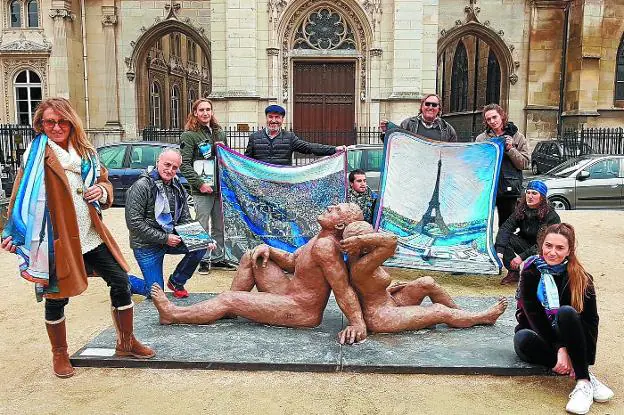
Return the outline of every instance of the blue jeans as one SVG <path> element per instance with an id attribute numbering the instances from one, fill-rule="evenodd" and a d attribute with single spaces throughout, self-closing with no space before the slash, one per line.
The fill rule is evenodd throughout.
<path id="1" fill-rule="evenodd" d="M 170 277 L 171 282 L 175 285 L 183 286 L 186 282 L 192 276 L 201 260 L 206 253 L 206 249 L 189 252 L 185 246 L 171 247 L 166 245 L 143 248 L 137 248 L 133 250 L 136 259 L 143 274 L 143 279 L 129 274 L 129 280 L 132 293 L 143 295 L 149 298 L 151 286 L 156 283 L 162 288 L 164 288 L 163 273 L 163 262 L 165 254 L 172 254 L 176 255 L 185 254 Z"/>

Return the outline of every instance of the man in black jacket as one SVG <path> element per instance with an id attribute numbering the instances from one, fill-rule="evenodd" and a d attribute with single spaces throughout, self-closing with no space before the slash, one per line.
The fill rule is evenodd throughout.
<path id="1" fill-rule="evenodd" d="M 150 297 L 150 288 L 155 282 L 163 288 L 163 261 L 165 254 L 185 254 L 166 284 L 173 292 L 175 297 L 180 298 L 189 297 L 183 284 L 192 276 L 201 260 L 207 251 L 206 249 L 189 252 L 182 242 L 181 238 L 173 232 L 175 226 L 193 221 L 189 211 L 186 192 L 180 183 L 176 175 L 182 160 L 179 150 L 171 148 L 163 150 L 158 159 L 156 169 L 148 173 L 143 173 L 128 191 L 125 209 L 126 224 L 129 230 L 130 244 L 143 275 L 143 280 L 129 274 L 129 279 L 132 293 Z M 212 244 L 209 249 L 214 249 L 216 245 Z"/>
<path id="2" fill-rule="evenodd" d="M 292 132 L 283 131 L 282 126 L 286 112 L 284 108 L 278 105 L 270 105 L 265 109 L 265 113 L 267 120 L 266 127 L 255 132 L 250 135 L 245 155 L 251 158 L 271 164 L 292 166 L 292 156 L 293 152 L 323 156 L 335 154 L 338 151 L 346 151 L 346 146 L 337 146 L 337 147 L 307 142 L 299 138 Z"/>

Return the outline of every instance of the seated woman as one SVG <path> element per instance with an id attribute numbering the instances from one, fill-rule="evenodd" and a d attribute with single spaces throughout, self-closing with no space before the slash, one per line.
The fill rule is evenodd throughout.
<path id="1" fill-rule="evenodd" d="M 550 206 L 547 200 L 547 187 L 542 181 L 534 180 L 528 183 L 525 197 L 520 200 L 514 212 L 499 229 L 496 239 L 495 248 L 505 267 L 508 271 L 507 275 L 501 280 L 501 284 L 516 284 L 519 279 L 519 266 L 526 259 L 537 252 L 537 236 L 540 231 L 552 224 L 561 223 L 560 218 L 556 211 Z M 515 233 L 519 227 L 519 233 Z"/>
<path id="2" fill-rule="evenodd" d="M 424 277 L 412 282 L 391 286 L 391 278 L 381 266 L 383 262 L 394 254 L 397 244 L 396 235 L 375 232 L 369 222 L 357 221 L 347 226 L 344 231 L 341 246 L 342 250 L 347 253 L 351 284 L 358 295 L 367 327 L 369 331 L 378 333 L 397 332 L 408 330 L 416 330 L 440 323 L 444 323 L 452 327 L 462 328 L 477 325 L 493 325 L 506 308 L 508 303 L 502 297 L 493 307 L 481 312 L 471 312 L 460 309 L 444 289 L 430 277 Z M 429 306 L 420 306 L 425 297 L 429 297 L 433 304 Z"/>
<path id="3" fill-rule="evenodd" d="M 586 272 L 576 256 L 576 240 L 573 226 L 564 223 L 549 226 L 539 237 L 539 255 L 531 257 L 526 261 L 520 278 L 518 309 L 516 313 L 518 324 L 514 338 L 514 345 L 517 355 L 526 362 L 543 365 L 562 375 L 568 375 L 578 380 L 570 396 L 566 411 L 577 414 L 584 414 L 588 412 L 593 401 L 605 402 L 613 398 L 613 392 L 588 371 L 588 365 L 594 364 L 595 358 L 599 319 L 596 306 L 596 295 L 592 276 Z"/>

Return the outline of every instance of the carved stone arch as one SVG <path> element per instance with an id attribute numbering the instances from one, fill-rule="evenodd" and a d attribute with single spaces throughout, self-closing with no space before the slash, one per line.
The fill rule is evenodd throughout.
<path id="1" fill-rule="evenodd" d="M 372 24 L 367 13 L 363 8 L 361 4 L 354 0 L 294 0 L 288 4 L 280 18 L 278 28 L 278 39 L 280 52 L 282 56 L 282 99 L 287 101 L 291 68 L 290 59 L 296 30 L 306 17 L 314 10 L 325 7 L 341 15 L 353 31 L 356 44 L 356 50 L 352 57 L 356 58 L 359 63 L 359 88 L 362 99 L 366 96 L 367 86 L 369 53 L 373 40 L 373 34 Z M 328 56 L 320 52 L 317 57 Z"/>
<path id="2" fill-rule="evenodd" d="M 516 70 L 518 63 L 514 61 L 512 54 L 513 47 L 506 44 L 499 34 L 489 27 L 476 21 L 470 21 L 464 24 L 461 24 L 448 31 L 442 31 L 442 35 L 438 41 L 438 51 L 437 58 L 439 62 L 445 50 L 454 52 L 453 46 L 463 37 L 469 35 L 475 36 L 487 43 L 499 62 L 501 74 L 500 104 L 503 108 L 507 108 L 509 97 L 509 84 L 513 85 L 517 82 L 518 78 Z"/>
<path id="3" fill-rule="evenodd" d="M 164 20 L 156 19 L 154 24 L 148 28 L 143 27 L 140 29 L 142 33 L 135 42 L 131 42 L 132 50 L 131 55 L 125 59 L 128 70 L 126 74 L 128 80 L 135 83 L 135 97 L 137 105 L 137 128 L 140 129 L 150 124 L 150 110 L 143 104 L 149 101 L 149 81 L 143 68 L 147 63 L 150 50 L 156 41 L 171 33 L 176 32 L 183 34 L 187 39 L 191 39 L 199 47 L 206 59 L 207 68 L 202 68 L 203 62 L 193 64 L 192 67 L 184 68 L 179 65 L 181 57 L 167 62 L 162 58 L 162 68 L 156 69 L 163 71 L 163 76 L 159 78 L 163 95 L 162 100 L 164 108 L 162 112 L 162 119 L 166 126 L 169 122 L 169 99 L 171 92 L 171 86 L 164 74 L 169 73 L 173 77 L 182 79 L 187 76 L 190 78 L 199 77 L 204 85 L 212 86 L 211 49 L 210 42 L 204 33 L 204 29 L 193 26 L 190 19 L 179 20 L 176 15 L 171 15 Z M 181 96 L 184 96 L 183 89 L 183 82 L 180 80 L 180 88 Z"/>
<path id="4" fill-rule="evenodd" d="M 132 49 L 131 56 L 124 59 L 128 69 L 126 74 L 129 80 L 133 81 L 136 74 L 137 63 L 145 59 L 150 48 L 153 43 L 167 34 L 173 32 L 180 32 L 197 43 L 208 59 L 209 70 L 212 71 L 211 64 L 211 47 L 210 42 L 203 33 L 203 29 L 199 30 L 187 23 L 174 19 L 169 19 L 157 23 L 148 29 L 144 27 L 140 28 L 143 32 L 135 42 L 131 42 Z"/>

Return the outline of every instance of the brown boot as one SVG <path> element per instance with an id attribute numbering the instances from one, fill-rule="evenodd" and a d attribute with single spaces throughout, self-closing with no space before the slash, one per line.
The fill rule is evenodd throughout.
<path id="1" fill-rule="evenodd" d="M 520 277 L 519 272 L 520 271 L 514 270 L 509 270 L 507 274 L 501 281 L 501 285 L 513 285 L 518 283 Z"/>
<path id="2" fill-rule="evenodd" d="M 148 359 L 155 356 L 155 352 L 150 348 L 140 343 L 133 335 L 133 303 L 126 308 L 120 309 L 113 308 L 112 313 L 113 319 L 117 332 L 116 355 L 119 356 L 130 356 L 141 359 Z"/>
<path id="3" fill-rule="evenodd" d="M 66 331 L 65 316 L 59 321 L 53 323 L 46 321 L 46 327 L 49 339 L 51 344 L 53 356 L 53 371 L 56 376 L 62 378 L 67 378 L 73 376 L 75 372 L 69 360 L 69 357 L 67 352 Z"/>

